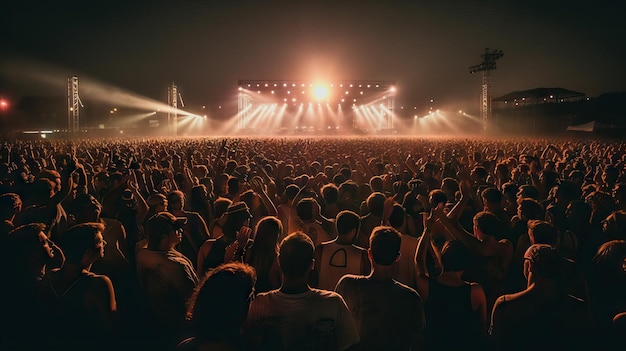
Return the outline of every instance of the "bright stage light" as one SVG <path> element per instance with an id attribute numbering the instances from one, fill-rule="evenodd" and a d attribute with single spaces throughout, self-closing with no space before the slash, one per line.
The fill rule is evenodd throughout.
<path id="1" fill-rule="evenodd" d="M 390 89 L 391 92 L 395 92 L 396 90 L 396 89 L 393 85 Z"/>
<path id="2" fill-rule="evenodd" d="M 328 94 L 328 91 L 326 87 L 322 86 L 316 86 L 314 89 L 314 96 L 319 100 L 326 98 Z"/>

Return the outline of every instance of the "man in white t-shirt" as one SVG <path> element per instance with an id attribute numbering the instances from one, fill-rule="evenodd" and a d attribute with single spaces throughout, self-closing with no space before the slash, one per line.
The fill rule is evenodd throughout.
<path id="1" fill-rule="evenodd" d="M 342 297 L 335 292 L 310 288 L 308 284 L 310 274 L 314 266 L 314 243 L 305 233 L 297 232 L 288 236 L 280 243 L 279 262 L 282 273 L 282 284 L 280 289 L 257 295 L 251 304 L 246 324 L 244 328 L 244 334 L 253 349 L 266 350 L 349 350 L 358 346 L 359 336 L 354 322 Z"/>

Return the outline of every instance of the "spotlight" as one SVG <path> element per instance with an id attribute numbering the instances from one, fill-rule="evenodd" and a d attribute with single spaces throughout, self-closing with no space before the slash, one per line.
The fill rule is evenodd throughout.
<path id="1" fill-rule="evenodd" d="M 328 91 L 326 87 L 319 85 L 321 86 L 316 86 L 314 89 L 314 96 L 319 100 L 326 98 L 328 94 Z"/>

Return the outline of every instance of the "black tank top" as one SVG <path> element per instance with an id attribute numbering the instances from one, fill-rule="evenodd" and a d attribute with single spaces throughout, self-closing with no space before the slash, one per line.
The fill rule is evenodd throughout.
<path id="1" fill-rule="evenodd" d="M 444 285 L 435 280 L 430 280 L 428 298 L 424 306 L 426 319 L 425 340 L 425 350 L 459 350 L 463 349 L 472 350 L 478 348 L 482 337 L 480 315 L 472 309 L 471 296 L 471 286 L 468 282 L 460 286 L 450 286 Z"/>

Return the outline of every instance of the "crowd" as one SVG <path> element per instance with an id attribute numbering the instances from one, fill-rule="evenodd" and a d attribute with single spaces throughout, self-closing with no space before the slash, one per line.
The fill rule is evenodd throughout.
<path id="1" fill-rule="evenodd" d="M 615 140 L 354 138 L 235 138 L 2 141 L 0 152 L 0 248 L 7 278 L 3 284 L 2 349 L 103 350 L 455 350 L 619 350 L 626 327 L 626 144 Z"/>

